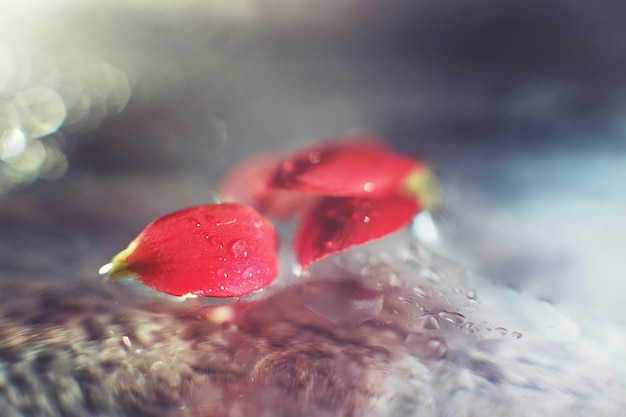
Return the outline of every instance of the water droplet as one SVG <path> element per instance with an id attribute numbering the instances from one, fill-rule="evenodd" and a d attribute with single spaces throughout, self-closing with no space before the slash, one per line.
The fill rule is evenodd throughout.
<path id="1" fill-rule="evenodd" d="M 415 298 L 411 296 L 400 296 L 399 295 L 398 300 L 405 304 L 414 304 L 415 302 Z"/>
<path id="2" fill-rule="evenodd" d="M 196 227 L 200 227 L 201 226 L 201 222 L 196 218 L 190 218 L 189 220 L 192 225 Z"/>
<path id="3" fill-rule="evenodd" d="M 404 343 L 410 354 L 419 358 L 424 359 L 434 360 L 442 358 L 447 352 L 447 344 L 441 337 L 434 337 L 426 338 L 418 334 L 410 333 L 405 339 Z"/>
<path id="4" fill-rule="evenodd" d="M 98 270 L 99 275 L 106 275 L 113 267 L 113 263 L 108 263 L 104 265 Z"/>
<path id="5" fill-rule="evenodd" d="M 439 317 L 433 314 L 425 314 L 419 318 L 419 327 L 424 330 L 436 330 L 440 329 L 440 324 Z"/>
<path id="6" fill-rule="evenodd" d="M 372 182 L 366 182 L 363 186 L 363 190 L 366 192 L 373 192 L 375 189 L 376 188 L 374 183 Z"/>
<path id="7" fill-rule="evenodd" d="M 441 311 L 438 315 L 440 318 L 454 324 L 458 325 L 463 323 L 466 317 L 459 313 L 445 311 Z"/>
<path id="8" fill-rule="evenodd" d="M 209 244 L 213 246 L 217 249 L 217 248 L 222 249 L 224 248 L 222 241 L 218 238 L 209 236 L 208 238 Z"/>
<path id="9" fill-rule="evenodd" d="M 255 274 L 255 270 L 251 267 L 246 269 L 241 273 L 241 278 L 247 280 L 249 280 L 253 278 Z"/>
<path id="10" fill-rule="evenodd" d="M 231 254 L 235 257 L 247 257 L 249 252 L 249 247 L 248 243 L 244 240 L 239 239 L 235 241 L 231 244 L 230 249 Z"/>
<path id="11" fill-rule="evenodd" d="M 222 269 L 218 269 L 216 274 L 217 274 L 218 277 L 228 278 L 228 272 L 226 270 Z"/>
<path id="12" fill-rule="evenodd" d="M 228 225 L 236 223 L 237 219 L 235 218 L 232 219 L 220 221 L 218 221 L 215 223 L 217 227 L 218 226 Z"/>
<path id="13" fill-rule="evenodd" d="M 506 336 L 508 334 L 508 330 L 506 328 L 500 327 L 498 327 L 493 330 L 499 335 L 502 336 Z"/>
<path id="14" fill-rule="evenodd" d="M 511 336 L 515 338 L 515 339 L 519 339 L 523 337 L 522 333 L 515 331 L 511 333 Z"/>
<path id="15" fill-rule="evenodd" d="M 466 292 L 466 296 L 470 301 L 475 302 L 477 301 L 477 295 L 475 290 L 469 290 Z"/>
<path id="16" fill-rule="evenodd" d="M 418 286 L 416 286 L 412 288 L 413 293 L 417 295 L 418 297 L 423 298 L 427 298 L 427 294 L 425 290 Z"/>
<path id="17" fill-rule="evenodd" d="M 307 309 L 336 324 L 355 326 L 379 316 L 382 309 L 384 295 L 378 291 L 366 289 L 353 282 L 341 282 L 323 281 L 306 283 L 303 287 L 302 300 Z"/>
<path id="18" fill-rule="evenodd" d="M 357 222 L 369 223 L 371 221 L 371 217 L 368 213 L 364 213 L 361 211 L 357 211 L 352 214 L 352 219 Z"/>
<path id="19" fill-rule="evenodd" d="M 333 251 L 337 249 L 338 245 L 337 242 L 336 242 L 332 240 L 327 240 L 323 242 L 323 246 L 325 250 L 329 251 Z"/>

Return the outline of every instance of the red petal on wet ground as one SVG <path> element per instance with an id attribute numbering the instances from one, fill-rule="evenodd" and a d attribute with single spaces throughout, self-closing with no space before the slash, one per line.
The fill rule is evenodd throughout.
<path id="1" fill-rule="evenodd" d="M 414 199 L 398 196 L 372 199 L 332 197 L 326 198 L 306 212 L 300 222 L 296 231 L 294 242 L 297 261 L 303 268 L 315 261 L 329 255 L 341 252 L 353 246 L 362 244 L 385 236 L 396 231 L 409 223 L 420 209 L 418 202 Z"/>
<path id="2" fill-rule="evenodd" d="M 420 161 L 397 154 L 387 148 L 381 141 L 369 137 L 364 140 L 354 140 L 321 145 L 305 149 L 282 162 L 270 181 L 270 186 L 275 188 L 329 196 L 372 197 L 388 196 L 402 191 L 403 183 L 412 171 L 421 166 Z"/>
<path id="3" fill-rule="evenodd" d="M 236 297 L 245 295 L 269 285 L 277 275 L 278 269 L 277 251 L 278 239 L 272 224 L 251 207 L 233 203 L 225 203 L 187 208 L 166 215 L 149 224 L 129 246 L 113 259 L 113 268 L 106 279 L 110 280 L 132 276 L 153 289 L 176 296 Z"/>

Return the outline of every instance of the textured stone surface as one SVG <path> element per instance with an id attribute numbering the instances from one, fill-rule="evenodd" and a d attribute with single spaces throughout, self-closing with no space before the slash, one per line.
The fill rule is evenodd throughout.
<path id="1" fill-rule="evenodd" d="M 341 328 L 329 325 L 327 321 L 304 308 L 298 300 L 298 290 L 289 291 L 257 304 L 245 317 L 239 326 L 215 323 L 209 319 L 211 308 L 179 305 L 156 299 L 133 299 L 116 287 L 93 282 L 22 281 L 1 282 L 0 287 L 0 405 L 5 416 L 127 416 L 198 415 L 204 416 L 237 415 L 379 415 L 378 400 L 389 394 L 385 381 L 398 367 L 397 360 L 402 354 L 402 334 L 396 331 L 374 331 L 373 325 Z"/>

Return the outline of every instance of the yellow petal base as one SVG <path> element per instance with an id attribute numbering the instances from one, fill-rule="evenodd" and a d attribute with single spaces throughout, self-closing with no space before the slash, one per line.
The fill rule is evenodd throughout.
<path id="1" fill-rule="evenodd" d="M 423 207 L 423 209 L 431 211 L 435 209 L 439 206 L 439 199 L 437 189 L 437 183 L 431 170 L 425 167 L 421 167 L 415 169 L 408 175 L 403 184 L 404 190 L 419 200 Z"/>
<path id="2" fill-rule="evenodd" d="M 134 241 L 129 244 L 129 246 L 112 258 L 112 262 L 111 260 L 112 265 L 106 276 L 104 277 L 104 281 L 112 281 L 125 278 L 136 278 L 139 276 L 133 272 L 126 269 L 128 265 L 126 261 L 127 257 L 136 249 L 137 243 Z"/>

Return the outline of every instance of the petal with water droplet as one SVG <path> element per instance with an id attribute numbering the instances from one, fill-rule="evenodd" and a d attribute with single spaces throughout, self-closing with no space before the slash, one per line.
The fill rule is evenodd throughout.
<path id="1" fill-rule="evenodd" d="M 271 223 L 251 207 L 233 203 L 225 203 L 187 208 L 166 215 L 149 224 L 126 249 L 113 258 L 112 266 L 104 280 L 110 280 L 131 277 L 156 290 L 175 296 L 237 297 L 245 295 L 269 285 L 277 275 L 278 265 L 277 257 L 278 237 Z"/>
<path id="2" fill-rule="evenodd" d="M 415 199 L 398 196 L 372 199 L 366 198 L 330 197 L 324 199 L 305 213 L 297 228 L 294 241 L 296 256 L 299 264 L 304 268 L 313 262 L 326 256 L 341 252 L 353 246 L 365 243 L 385 236 L 396 231 L 409 223 L 420 208 Z"/>
<path id="3" fill-rule="evenodd" d="M 329 143 L 305 149 L 283 162 L 270 180 L 270 186 L 278 189 L 330 196 L 371 197 L 385 196 L 412 191 L 405 182 L 408 178 L 412 178 L 411 174 L 423 166 L 419 161 L 396 153 L 387 148 L 381 140 L 369 137 L 363 139 Z"/>

